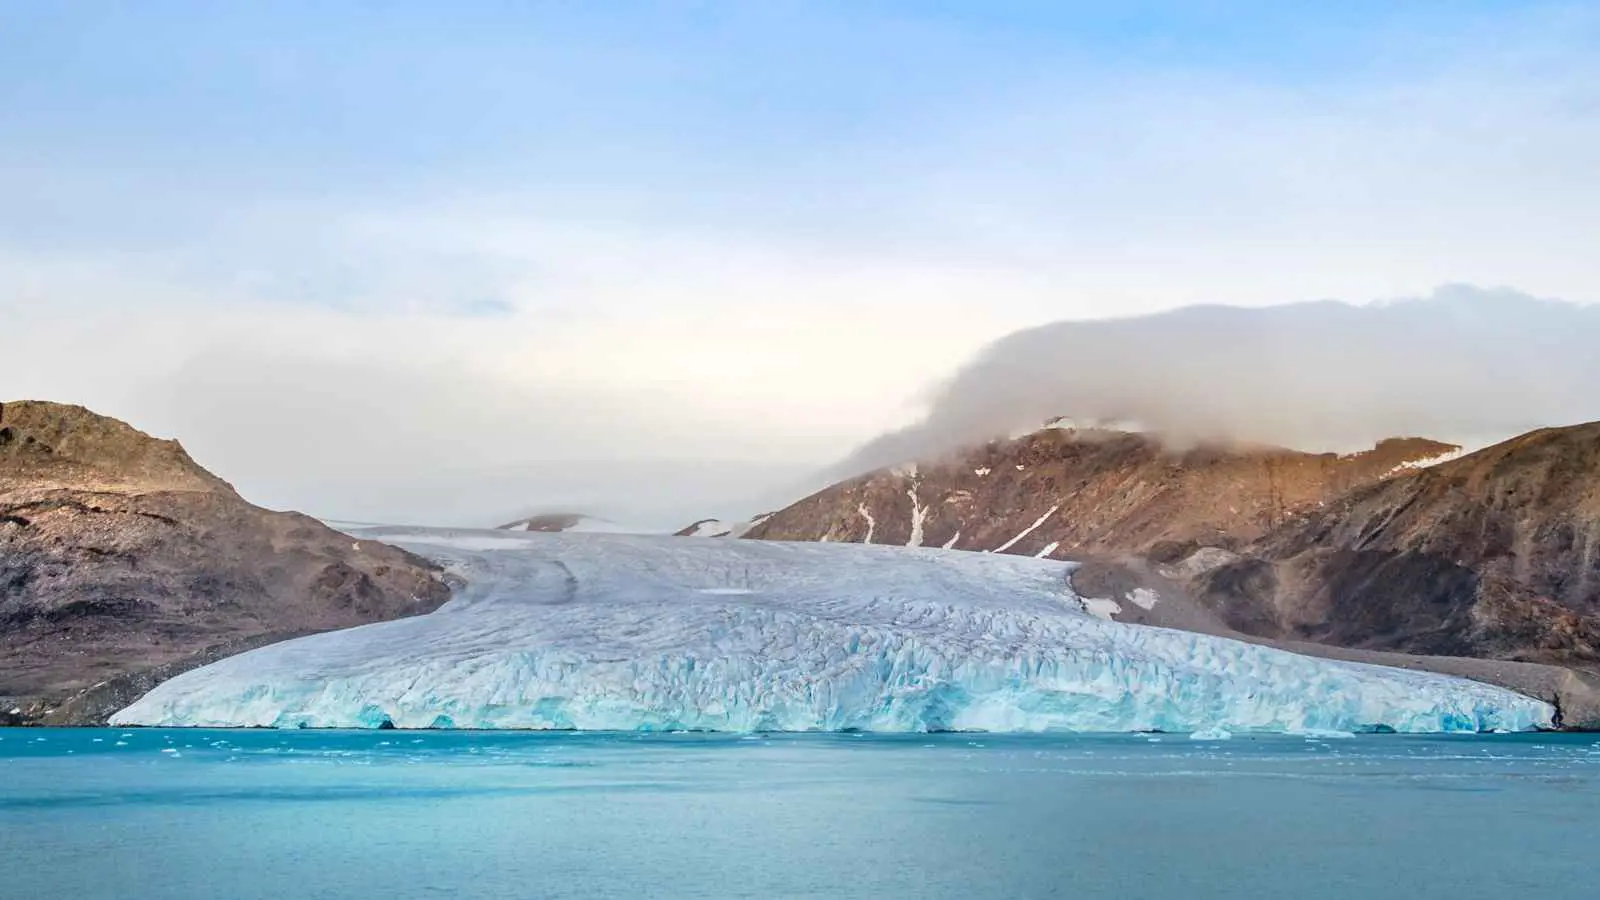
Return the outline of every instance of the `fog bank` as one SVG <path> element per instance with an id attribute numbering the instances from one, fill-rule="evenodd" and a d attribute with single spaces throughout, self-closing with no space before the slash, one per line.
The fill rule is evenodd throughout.
<path id="1" fill-rule="evenodd" d="M 1204 305 L 1136 318 L 1055 323 L 1014 333 L 995 342 L 933 392 L 926 417 L 911 427 L 883 435 L 858 450 L 841 468 L 855 471 L 930 456 L 1041 423 L 1054 416 L 1128 420 L 1181 439 L 1227 439 L 1315 450 L 1353 450 L 1389 436 L 1418 435 L 1477 446 L 1539 427 L 1600 420 L 1600 308 L 1532 297 L 1515 291 L 1457 285 L 1440 288 L 1428 297 L 1361 306 L 1331 301 L 1252 309 Z"/>

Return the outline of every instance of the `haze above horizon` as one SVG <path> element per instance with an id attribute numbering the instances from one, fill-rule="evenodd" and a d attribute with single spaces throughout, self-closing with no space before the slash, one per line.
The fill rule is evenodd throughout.
<path id="1" fill-rule="evenodd" d="M 183 443 L 253 500 L 335 517 L 489 525 L 542 506 L 665 524 L 749 511 L 879 435 L 933 421 L 994 340 L 1053 322 L 1143 315 L 1204 302 L 1257 307 L 1332 297 L 1354 302 L 1429 295 L 1440 284 L 1467 283 L 1584 303 L 1600 300 L 1600 74 L 1600 4 L 1487 2 L 1399 4 L 1340 4 L 836 3 L 386 4 L 381 11 L 310 4 L 5 4 L 0 9 L 0 320 L 7 339 L 0 398 L 76 401 Z M 1589 369 L 1522 365 L 1495 404 L 1571 388 Z M 1534 315 L 1523 361 L 1547 345 Z M 1530 405 L 1549 417 L 1583 410 L 1564 401 Z M 984 407 L 1003 381 L 962 397 Z"/>

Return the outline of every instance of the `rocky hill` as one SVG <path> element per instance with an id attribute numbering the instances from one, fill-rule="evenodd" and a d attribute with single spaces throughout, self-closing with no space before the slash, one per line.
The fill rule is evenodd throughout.
<path id="1" fill-rule="evenodd" d="M 1388 440 L 1365 452 L 1345 455 L 1303 453 L 1279 448 L 1206 445 L 1172 448 L 1153 435 L 1059 423 L 1016 439 L 993 442 L 939 462 L 902 465 L 842 482 L 781 510 L 750 530 L 747 536 L 761 539 L 858 542 L 951 548 L 1071 558 L 1087 554 L 1141 553 L 1164 543 L 1239 549 L 1291 518 L 1318 507 L 1352 489 L 1458 453 L 1456 446 L 1416 438 Z"/>
<path id="2" fill-rule="evenodd" d="M 1568 723 L 1600 728 L 1600 428 L 1600 424 L 1537 431 L 1466 456 L 1453 446 L 1419 439 L 1388 440 L 1361 454 L 1319 455 L 1262 447 L 1168 447 L 1154 436 L 1101 429 L 1051 428 L 1008 441 L 998 441 L 943 462 L 901 466 L 842 482 L 776 513 L 748 536 L 767 539 L 868 541 L 1047 556 L 1084 561 L 1073 582 L 1095 613 L 1127 621 L 1227 635 L 1318 655 L 1430 669 L 1498 683 L 1564 704 Z"/>
<path id="3" fill-rule="evenodd" d="M 76 407 L 40 402 L 0 404 L 0 722 L 89 723 L 99 721 L 166 677 L 231 653 L 282 638 L 432 611 L 450 594 L 436 566 L 397 548 L 352 539 L 298 513 L 271 512 L 247 503 L 226 483 L 198 466 L 176 442 L 157 440 L 121 422 Z"/>
<path id="4" fill-rule="evenodd" d="M 1338 500 L 1280 526 L 1245 549 L 1244 555 L 1194 577 L 1197 596 L 1242 630 L 1356 647 L 1545 662 L 1593 667 L 1600 663 L 1600 423 L 1534 432 L 1444 464 L 1352 490 Z"/>

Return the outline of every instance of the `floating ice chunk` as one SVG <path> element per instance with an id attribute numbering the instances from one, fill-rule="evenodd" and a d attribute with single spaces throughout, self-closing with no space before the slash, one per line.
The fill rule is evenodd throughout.
<path id="1" fill-rule="evenodd" d="M 470 536 L 414 532 L 364 533 L 361 538 L 396 540 L 466 576 L 469 587 L 433 614 L 307 637 L 262 648 L 177 676 L 113 717 L 117 725 L 526 728 L 657 730 L 1071 731 L 1442 731 L 1525 730 L 1550 724 L 1553 709 L 1542 702 L 1491 686 L 1440 675 L 1318 659 L 1204 635 L 1104 621 L 1086 614 L 1065 579 L 1071 564 L 1022 557 L 859 545 L 714 541 L 611 535 L 526 534 L 510 545 L 487 550 Z"/>
<path id="2" fill-rule="evenodd" d="M 1211 727 L 1192 732 L 1190 735 L 1190 740 L 1197 741 L 1221 741 L 1230 740 L 1233 736 L 1231 732 L 1219 727 Z"/>

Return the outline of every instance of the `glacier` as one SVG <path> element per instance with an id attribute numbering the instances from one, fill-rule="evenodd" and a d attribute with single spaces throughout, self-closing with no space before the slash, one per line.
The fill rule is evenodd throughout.
<path id="1" fill-rule="evenodd" d="M 1067 583 L 1071 563 L 927 548 L 685 539 L 672 537 L 362 528 L 356 538 L 391 542 L 441 562 L 466 584 L 451 601 L 432 614 L 291 640 L 222 660 L 166 681 L 112 718 L 113 725 L 753 731 L 1232 732 L 1466 732 L 1549 727 L 1554 709 L 1541 701 L 1492 686 L 1436 674 L 1325 660 L 1199 634 L 1107 621 L 1088 614 Z"/>

